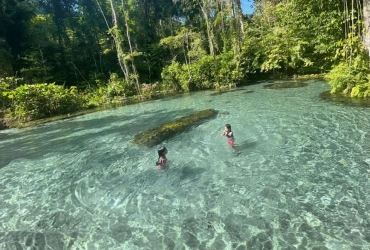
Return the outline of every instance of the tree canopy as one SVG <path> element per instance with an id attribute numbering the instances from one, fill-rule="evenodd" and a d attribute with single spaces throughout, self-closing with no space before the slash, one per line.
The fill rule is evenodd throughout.
<path id="1" fill-rule="evenodd" d="M 369 91 L 369 34 L 368 29 L 370 11 L 368 1 L 352 0 L 254 0 L 254 14 L 243 14 L 241 0 L 34 0 L 0 0 L 0 78 L 12 77 L 21 78 L 24 84 L 54 83 L 66 87 L 74 86 L 94 99 L 98 93 L 105 93 L 105 98 L 143 94 L 155 88 L 168 91 L 193 90 L 234 86 L 255 76 L 329 73 L 328 78 L 332 87 L 332 92 L 343 92 L 353 96 L 365 97 Z M 19 87 L 4 80 L 2 88 L 9 92 Z"/>

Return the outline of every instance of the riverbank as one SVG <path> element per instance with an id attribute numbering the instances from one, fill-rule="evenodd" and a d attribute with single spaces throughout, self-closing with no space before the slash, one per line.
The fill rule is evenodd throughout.
<path id="1" fill-rule="evenodd" d="M 0 111 L 0 130 L 10 129 L 11 128 L 24 128 L 41 124 L 62 120 L 68 119 L 79 116 L 95 112 L 104 110 L 138 103 L 172 96 L 182 94 L 182 91 L 176 92 L 160 92 L 158 91 L 149 95 L 144 95 L 128 97 L 122 97 L 117 101 L 99 106 L 83 110 L 69 114 L 62 115 L 45 118 L 31 121 L 27 122 L 21 122 L 14 120 L 5 120 L 5 111 Z M 313 74 L 309 75 L 295 75 L 289 78 L 284 79 L 291 80 L 301 80 L 316 79 L 323 78 L 326 74 Z M 233 90 L 229 88 L 223 88 L 216 91 L 224 92 Z M 242 84 L 244 86 L 252 83 Z M 280 79 L 269 79 L 272 80 L 282 80 Z"/>
<path id="2" fill-rule="evenodd" d="M 5 119 L 5 112 L 3 111 L 0 112 L 0 130 L 15 128 L 24 128 L 46 123 L 62 120 L 68 119 L 79 116 L 100 111 L 108 109 L 115 108 L 123 106 L 135 104 L 152 100 L 168 97 L 180 94 L 183 92 L 161 92 L 157 92 L 150 95 L 144 95 L 129 97 L 122 97 L 117 101 L 86 109 L 78 111 L 73 113 L 40 119 L 30 121 L 26 122 L 22 122 L 15 120 L 9 120 Z"/>

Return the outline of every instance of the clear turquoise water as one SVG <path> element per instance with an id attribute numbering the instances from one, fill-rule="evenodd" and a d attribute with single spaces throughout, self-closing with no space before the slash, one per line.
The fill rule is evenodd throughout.
<path id="1" fill-rule="evenodd" d="M 216 249 L 370 249 L 369 151 L 370 109 L 325 102 L 319 99 L 319 94 L 329 88 L 325 82 L 310 80 L 308 87 L 276 90 L 263 88 L 264 83 L 245 87 L 241 90 L 214 96 L 208 91 L 117 108 L 22 130 L 14 129 L 0 132 L 0 249 Z M 216 118 L 164 142 L 169 151 L 168 156 L 170 168 L 168 172 L 156 170 L 155 163 L 157 159 L 156 148 L 139 147 L 130 142 L 133 135 L 205 108 L 214 108 L 221 112 Z M 240 153 L 237 157 L 228 147 L 226 140 L 220 135 L 226 122 L 231 124 L 236 138 L 237 149 Z"/>

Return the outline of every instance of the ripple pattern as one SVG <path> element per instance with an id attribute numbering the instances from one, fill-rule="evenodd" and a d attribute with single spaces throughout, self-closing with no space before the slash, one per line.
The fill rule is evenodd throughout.
<path id="1" fill-rule="evenodd" d="M 244 87 L 244 91 L 236 91 L 215 96 L 208 91 L 183 95 L 99 112 L 22 130 L 0 131 L 0 249 L 113 249 L 308 249 L 370 249 L 369 148 L 369 109 L 339 105 L 319 100 L 319 94 L 329 88 L 326 82 L 309 80 L 307 87 L 277 90 L 262 88 L 265 83 Z M 163 143 L 168 147 L 169 170 L 157 171 L 154 164 L 157 159 L 156 148 L 138 147 L 130 142 L 133 135 L 204 108 L 212 108 L 221 111 L 217 118 L 194 128 Z M 236 139 L 236 153 L 230 149 L 221 134 L 225 123 L 231 123 Z"/>

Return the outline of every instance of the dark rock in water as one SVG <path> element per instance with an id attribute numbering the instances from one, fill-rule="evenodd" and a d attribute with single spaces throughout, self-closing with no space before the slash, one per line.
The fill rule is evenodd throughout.
<path id="1" fill-rule="evenodd" d="M 256 235 L 250 238 L 250 239 L 247 243 L 247 249 L 273 249 L 272 239 L 266 234 L 262 232 L 261 232 Z"/>
<path id="2" fill-rule="evenodd" d="M 357 98 L 352 98 L 342 93 L 337 93 L 333 94 L 329 92 L 331 91 L 326 91 L 320 94 L 320 96 L 321 99 L 328 101 L 340 103 L 351 106 L 368 107 L 370 107 L 370 98 L 361 98 L 355 97 Z"/>
<path id="3" fill-rule="evenodd" d="M 211 249 L 226 249 L 227 246 L 226 245 L 222 238 L 223 237 L 218 236 L 214 241 L 211 246 Z"/>
<path id="4" fill-rule="evenodd" d="M 162 142 L 173 137 L 178 134 L 185 131 L 191 127 L 199 125 L 209 119 L 216 117 L 218 113 L 215 109 L 207 109 L 205 110 L 199 111 L 194 114 L 180 118 L 180 119 L 173 122 L 164 124 L 159 127 L 149 130 L 143 132 L 134 136 L 132 141 L 138 145 L 151 147 L 157 145 Z"/>
<path id="5" fill-rule="evenodd" d="M 281 213 L 283 214 L 279 215 L 279 219 L 278 219 L 281 231 L 285 233 L 286 232 L 287 232 L 290 226 L 291 220 L 290 215 L 286 213 Z"/>
<path id="6" fill-rule="evenodd" d="M 167 237 L 165 237 L 163 241 L 163 242 L 166 247 L 166 249 L 175 249 L 176 244 L 175 243 L 173 240 Z"/>
<path id="7" fill-rule="evenodd" d="M 304 82 L 288 81 L 287 82 L 283 82 L 270 84 L 264 85 L 264 88 L 271 89 L 276 89 L 293 88 L 298 88 L 307 86 L 308 84 Z"/>
<path id="8" fill-rule="evenodd" d="M 190 247 L 190 249 L 197 249 L 200 243 L 200 242 L 194 234 L 189 232 L 185 232 L 184 231 L 183 236 L 185 240 L 186 245 Z"/>
<path id="9" fill-rule="evenodd" d="M 216 91 L 218 92 L 211 93 L 210 96 L 215 96 L 223 94 L 229 92 L 227 91 Z"/>
<path id="10" fill-rule="evenodd" d="M 315 246 L 311 249 L 314 250 L 330 250 L 325 246 Z"/>
<path id="11" fill-rule="evenodd" d="M 225 230 L 229 236 L 232 241 L 239 242 L 250 237 L 249 221 L 247 216 L 243 215 L 239 215 L 229 214 L 224 221 L 225 225 Z"/>
<path id="12" fill-rule="evenodd" d="M 238 245 L 240 246 L 236 246 L 235 249 L 236 250 L 247 250 L 246 246 L 244 245 Z"/>
<path id="13" fill-rule="evenodd" d="M 132 234 L 133 229 L 127 225 L 121 225 L 117 224 L 117 225 L 112 226 L 111 231 L 111 237 L 117 241 L 118 242 L 124 242 L 131 238 L 133 234 L 133 232 Z"/>
<path id="14" fill-rule="evenodd" d="M 38 249 L 44 249 L 46 245 L 46 239 L 44 234 L 40 233 L 36 233 L 34 237 L 35 244 L 34 244 L 37 248 Z"/>
<path id="15" fill-rule="evenodd" d="M 220 90 L 216 92 L 211 93 L 210 96 L 214 96 L 221 95 L 221 94 L 233 92 L 238 91 L 243 91 L 246 89 L 240 88 L 234 88 L 236 89 L 221 90 Z"/>
<path id="16" fill-rule="evenodd" d="M 7 233 L 0 234 L 0 242 L 6 242 L 6 248 L 0 248 L 3 249 L 46 249 L 72 249 L 73 245 L 68 245 L 71 247 L 66 248 L 66 239 L 70 237 L 75 237 L 71 235 L 66 235 L 59 233 L 46 233 L 26 231 L 11 231 Z"/>
<path id="17" fill-rule="evenodd" d="M 5 120 L 4 120 L 0 118 L 0 130 L 4 130 L 9 128 L 6 123 Z"/>
<path id="18" fill-rule="evenodd" d="M 185 166 L 187 167 L 183 167 L 181 173 L 182 171 L 182 175 L 180 176 L 180 180 L 190 179 L 194 179 L 206 171 L 206 169 L 202 168 L 197 168 L 191 167 Z"/>

